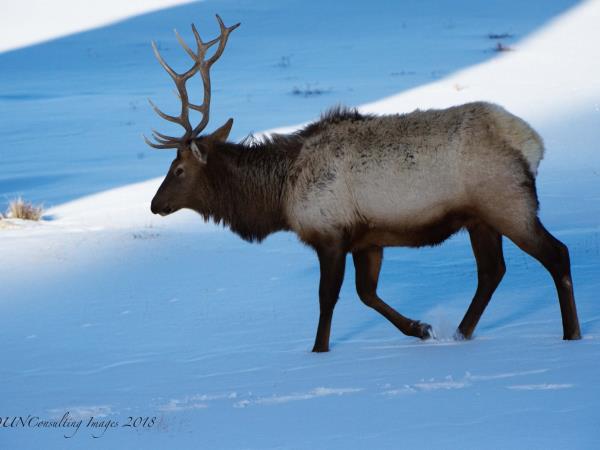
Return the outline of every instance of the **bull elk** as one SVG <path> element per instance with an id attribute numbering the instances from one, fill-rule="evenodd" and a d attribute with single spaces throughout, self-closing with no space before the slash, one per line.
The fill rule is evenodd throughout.
<path id="1" fill-rule="evenodd" d="M 480 318 L 505 272 L 501 237 L 505 236 L 544 265 L 551 275 L 558 291 L 564 339 L 580 339 L 580 334 L 567 247 L 548 232 L 539 220 L 535 176 L 544 151 L 542 139 L 526 122 L 494 104 L 479 102 L 444 109 L 380 116 L 361 114 L 355 110 L 337 108 L 295 133 L 233 143 L 227 141 L 233 122 L 232 118 L 211 134 L 200 135 L 208 123 L 211 93 L 210 69 L 223 53 L 230 33 L 240 25 L 226 27 L 217 15 L 221 35 L 205 44 L 192 24 L 197 47 L 194 51 L 177 35 L 179 41 L 194 63 L 190 69 L 179 75 L 163 59 L 153 42 L 154 54 L 175 83 L 182 104 L 179 116 L 166 115 L 150 102 L 160 117 L 182 126 L 185 131 L 182 137 L 172 137 L 153 131 L 155 142 L 145 141 L 156 149 L 177 149 L 177 154 L 151 203 L 151 212 L 165 216 L 185 207 L 194 210 L 203 217 L 225 225 L 246 240 L 259 242 L 275 231 L 290 230 L 316 251 L 320 265 L 319 303 L 320 314 L 313 352 L 328 352 L 332 317 L 344 276 L 347 253 L 352 253 L 358 297 L 367 305 L 383 315 L 404 334 L 424 339 L 434 336 L 430 325 L 403 316 L 379 297 L 377 291 L 384 246 L 418 247 L 439 244 L 463 228 L 468 231 L 477 266 L 478 287 L 455 336 L 470 339 Z M 201 105 L 190 103 L 185 83 L 198 72 L 205 88 Z M 188 117 L 191 109 L 203 114 L 200 123 L 193 128 Z M 207 51 L 217 43 L 216 52 L 207 60 Z"/>

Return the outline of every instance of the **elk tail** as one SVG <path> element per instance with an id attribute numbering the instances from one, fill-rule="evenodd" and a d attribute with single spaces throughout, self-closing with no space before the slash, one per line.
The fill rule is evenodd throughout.
<path id="1" fill-rule="evenodd" d="M 513 115 L 497 105 L 493 105 L 492 114 L 502 136 L 509 146 L 519 151 L 528 163 L 531 172 L 535 178 L 540 163 L 544 155 L 544 144 L 542 139 L 538 133 L 525 121 Z"/>

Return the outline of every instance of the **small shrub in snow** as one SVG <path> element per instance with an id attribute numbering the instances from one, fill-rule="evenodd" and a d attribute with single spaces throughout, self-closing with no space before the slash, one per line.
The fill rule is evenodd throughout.
<path id="1" fill-rule="evenodd" d="M 515 37 L 510 33 L 505 32 L 503 33 L 489 33 L 488 36 L 489 39 L 505 39 Z"/>
<path id="2" fill-rule="evenodd" d="M 498 42 L 495 48 L 494 47 L 494 51 L 498 52 L 502 52 L 510 51 L 514 50 L 510 47 L 501 43 L 502 42 Z"/>
<path id="3" fill-rule="evenodd" d="M 322 95 L 327 93 L 331 91 L 331 89 L 322 89 L 317 87 L 313 87 L 308 83 L 305 88 L 294 87 L 292 91 L 292 95 L 304 97 L 310 97 Z"/>
<path id="4" fill-rule="evenodd" d="M 291 65 L 291 61 L 290 56 L 282 56 L 279 61 L 276 65 L 276 67 L 283 68 L 287 68 Z"/>
<path id="5" fill-rule="evenodd" d="M 21 219 L 28 220 L 32 220 L 36 221 L 40 219 L 43 213 L 43 208 L 39 205 L 33 205 L 32 203 L 24 201 L 20 196 L 14 200 L 10 202 L 6 215 L 8 217 Z"/>

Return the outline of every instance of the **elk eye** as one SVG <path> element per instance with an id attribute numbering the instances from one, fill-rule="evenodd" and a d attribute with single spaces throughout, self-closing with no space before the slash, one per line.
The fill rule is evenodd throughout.
<path id="1" fill-rule="evenodd" d="M 184 171 L 183 168 L 179 167 L 175 170 L 174 174 L 178 177 L 182 176 Z"/>

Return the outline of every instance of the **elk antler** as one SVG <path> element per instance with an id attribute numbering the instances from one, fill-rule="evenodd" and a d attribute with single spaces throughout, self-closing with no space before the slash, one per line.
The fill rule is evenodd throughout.
<path id="1" fill-rule="evenodd" d="M 155 148 L 164 149 L 177 148 L 194 138 L 207 126 L 209 119 L 211 92 L 210 67 L 219 59 L 225 48 L 230 33 L 238 27 L 240 22 L 230 27 L 226 27 L 219 15 L 216 15 L 220 28 L 220 36 L 206 43 L 202 41 L 196 27 L 192 23 L 192 29 L 197 45 L 196 53 L 185 43 L 176 30 L 175 35 L 181 45 L 194 62 L 193 66 L 187 71 L 181 74 L 176 73 L 164 60 L 160 54 L 154 41 L 152 43 L 154 53 L 159 62 L 171 77 L 175 83 L 181 103 L 181 111 L 178 117 L 163 113 L 149 98 L 150 105 L 159 116 L 171 122 L 181 125 L 185 130 L 184 136 L 178 137 L 167 136 L 152 129 L 153 138 L 157 142 L 152 142 L 144 136 L 145 143 Z M 204 89 L 203 101 L 201 105 L 190 104 L 185 82 L 198 72 L 201 76 Z M 189 109 L 202 113 L 202 119 L 196 127 L 192 127 L 189 118 Z M 209 59 L 205 59 L 207 50 L 218 42 L 219 44 L 216 51 Z"/>

